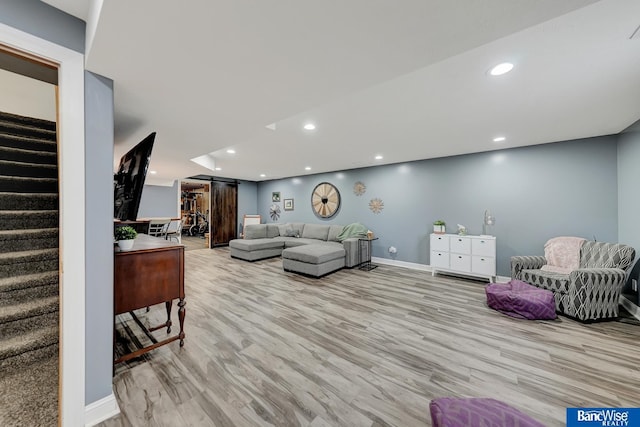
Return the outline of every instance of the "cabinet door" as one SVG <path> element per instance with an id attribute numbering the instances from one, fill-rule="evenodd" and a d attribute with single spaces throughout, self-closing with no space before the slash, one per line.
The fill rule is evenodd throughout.
<path id="1" fill-rule="evenodd" d="M 471 238 L 467 237 L 459 236 L 450 236 L 450 252 L 460 254 L 471 254 Z"/>
<path id="2" fill-rule="evenodd" d="M 472 272 L 474 273 L 491 276 L 496 276 L 496 269 L 495 258 L 491 257 L 479 256 L 472 256 Z"/>
<path id="3" fill-rule="evenodd" d="M 449 253 L 445 252 L 437 251 L 431 251 L 430 264 L 431 267 L 444 268 L 449 268 Z"/>
<path id="4" fill-rule="evenodd" d="M 462 272 L 471 272 L 471 256 L 461 254 L 451 253 L 449 262 L 450 266 L 450 269 Z"/>
<path id="5" fill-rule="evenodd" d="M 474 238 L 472 242 L 472 254 L 477 255 L 495 257 L 496 249 L 496 240 L 494 239 Z"/>
<path id="6" fill-rule="evenodd" d="M 431 234 L 430 237 L 430 249 L 434 251 L 449 252 L 449 236 L 445 235 Z"/>

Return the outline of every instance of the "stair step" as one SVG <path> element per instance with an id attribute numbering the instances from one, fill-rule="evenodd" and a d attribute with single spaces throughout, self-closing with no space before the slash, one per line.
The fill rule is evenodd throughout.
<path id="1" fill-rule="evenodd" d="M 15 135 L 0 134 L 0 146 L 30 150 L 38 151 L 53 152 L 53 153 L 57 152 L 57 142 L 44 139 L 34 138 Z"/>
<path id="2" fill-rule="evenodd" d="M 33 163 L 16 162 L 0 159 L 0 174 L 7 176 L 33 177 L 48 178 L 57 178 L 58 176 L 57 165 L 49 165 Z"/>
<path id="3" fill-rule="evenodd" d="M 0 146 L 0 159 L 7 161 L 41 164 L 57 165 L 57 152 L 45 152 L 36 150 L 32 150 L 20 148 L 8 147 Z"/>
<path id="4" fill-rule="evenodd" d="M 3 293 L 9 293 L 16 291 L 26 290 L 31 288 L 48 287 L 57 287 L 59 282 L 59 275 L 58 271 L 43 272 L 45 273 L 28 274 L 0 279 L 0 295 Z"/>
<path id="5" fill-rule="evenodd" d="M 57 295 L 24 302 L 3 307 L 0 313 L 0 324 L 2 324 L 17 321 L 58 311 L 59 303 L 59 299 Z"/>
<path id="6" fill-rule="evenodd" d="M 0 210 L 6 211 L 9 210 L 58 210 L 58 195 L 50 193 L 14 193 L 0 192 Z"/>
<path id="7" fill-rule="evenodd" d="M 56 122 L 48 120 L 19 115 L 6 112 L 0 112 L 0 120 L 6 122 L 37 127 L 48 130 L 52 131 L 56 131 Z"/>
<path id="8" fill-rule="evenodd" d="M 58 271 L 58 248 L 54 249 L 46 249 L 18 252 L 0 253 L 0 278 L 12 277 L 30 274 L 54 271 Z"/>
<path id="9" fill-rule="evenodd" d="M 33 229 L 27 230 L 0 230 L 0 253 L 22 251 L 39 249 L 58 248 L 59 237 L 58 228 Z"/>
<path id="10" fill-rule="evenodd" d="M 19 335 L 27 333 L 32 330 L 40 329 L 59 326 L 59 311 L 57 310 L 52 311 L 35 316 L 18 319 L 8 322 L 0 323 L 0 348 L 3 344 L 2 343 L 5 339 L 9 339 Z"/>
<path id="11" fill-rule="evenodd" d="M 28 193 L 58 193 L 58 182 L 57 178 L 38 178 L 28 177 L 6 176 L 0 176 L 0 191 L 3 192 Z"/>
<path id="12" fill-rule="evenodd" d="M 36 210 L 30 211 L 18 210 L 16 211 L 0 211 L 0 230 L 19 230 L 43 228 L 55 228 L 59 226 L 59 218 L 57 210 Z"/>
<path id="13" fill-rule="evenodd" d="M 13 135 L 17 135 L 27 137 L 33 137 L 41 139 L 48 139 L 46 140 L 56 141 L 56 131 L 52 130 L 44 129 L 37 127 L 4 121 L 0 119 L 0 133 L 3 133 Z"/>
<path id="14" fill-rule="evenodd" d="M 4 339 L 0 341 L 0 360 L 2 360 L 21 355 L 22 354 L 50 346 L 58 343 L 59 339 L 58 332 L 58 325 L 53 325 L 48 327 L 35 329 L 13 337 L 8 339 Z"/>

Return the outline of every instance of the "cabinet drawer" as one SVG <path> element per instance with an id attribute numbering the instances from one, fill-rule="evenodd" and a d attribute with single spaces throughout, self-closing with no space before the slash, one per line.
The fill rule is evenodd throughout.
<path id="1" fill-rule="evenodd" d="M 477 238 L 472 240 L 472 254 L 477 255 L 495 257 L 496 249 L 496 243 L 495 239 L 489 239 Z"/>
<path id="2" fill-rule="evenodd" d="M 432 251 L 447 252 L 449 251 L 449 236 L 445 235 L 441 235 L 431 234 L 430 241 L 430 248 Z"/>
<path id="3" fill-rule="evenodd" d="M 472 272 L 474 273 L 492 276 L 496 276 L 496 269 L 495 258 L 491 257 L 479 256 L 472 256 Z"/>
<path id="4" fill-rule="evenodd" d="M 431 251 L 430 263 L 431 267 L 449 268 L 449 253 L 445 252 L 435 251 Z"/>
<path id="5" fill-rule="evenodd" d="M 450 266 L 450 269 L 462 272 L 471 272 L 471 257 L 468 255 L 457 254 L 451 253 L 449 262 Z"/>
<path id="6" fill-rule="evenodd" d="M 471 238 L 467 237 L 451 236 L 450 241 L 450 252 L 460 254 L 471 254 Z"/>

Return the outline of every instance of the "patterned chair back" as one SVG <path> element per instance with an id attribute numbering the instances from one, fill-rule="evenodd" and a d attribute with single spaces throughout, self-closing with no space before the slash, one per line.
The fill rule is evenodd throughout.
<path id="1" fill-rule="evenodd" d="M 587 241 L 581 246 L 580 257 L 580 268 L 619 268 L 625 270 L 631 265 L 635 257 L 635 249 L 627 245 L 616 243 L 612 243 Z"/>

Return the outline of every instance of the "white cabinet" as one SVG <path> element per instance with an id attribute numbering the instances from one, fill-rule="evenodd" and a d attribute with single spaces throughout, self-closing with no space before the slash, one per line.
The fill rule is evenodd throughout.
<path id="1" fill-rule="evenodd" d="M 430 234 L 430 265 L 434 276 L 436 272 L 455 273 L 463 275 L 485 277 L 491 281 L 495 281 L 496 271 L 496 238 L 492 236 L 462 236 L 451 234 Z"/>

